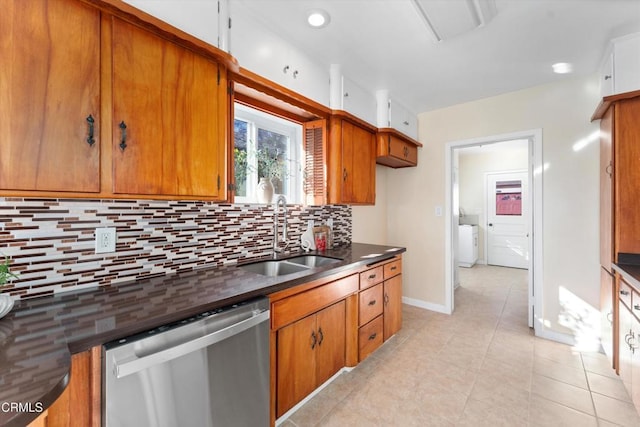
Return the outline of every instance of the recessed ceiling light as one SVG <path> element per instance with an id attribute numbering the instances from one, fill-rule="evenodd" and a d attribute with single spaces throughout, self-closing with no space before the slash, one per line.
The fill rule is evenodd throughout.
<path id="1" fill-rule="evenodd" d="M 558 74 L 565 74 L 570 73 L 573 71 L 573 67 L 571 63 L 559 62 L 561 63 L 556 63 L 552 65 L 553 71 Z"/>
<path id="2" fill-rule="evenodd" d="M 330 22 L 330 18 L 329 14 L 325 11 L 321 9 L 312 9 L 307 14 L 307 21 L 310 26 L 314 28 L 323 28 L 327 26 Z"/>

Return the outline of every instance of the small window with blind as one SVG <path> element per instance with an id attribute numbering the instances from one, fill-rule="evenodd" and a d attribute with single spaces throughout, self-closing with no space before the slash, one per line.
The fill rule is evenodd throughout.
<path id="1" fill-rule="evenodd" d="M 304 173 L 303 146 L 303 128 L 300 124 L 254 109 L 242 104 L 235 103 L 234 130 L 234 159 L 235 203 L 259 203 L 257 192 L 260 181 L 270 181 L 274 188 L 274 200 L 276 195 L 284 195 L 289 203 L 303 203 L 303 177 Z"/>

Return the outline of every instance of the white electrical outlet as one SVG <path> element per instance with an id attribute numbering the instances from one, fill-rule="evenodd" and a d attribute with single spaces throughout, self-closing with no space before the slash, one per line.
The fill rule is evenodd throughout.
<path id="1" fill-rule="evenodd" d="M 116 228 L 112 227 L 107 227 L 105 228 L 96 228 L 95 233 L 95 253 L 106 253 L 115 252 L 116 242 Z"/>

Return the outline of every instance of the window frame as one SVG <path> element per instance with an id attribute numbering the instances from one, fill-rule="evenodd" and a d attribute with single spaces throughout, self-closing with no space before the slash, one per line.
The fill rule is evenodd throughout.
<path id="1" fill-rule="evenodd" d="M 256 151 L 258 129 L 260 129 L 286 136 L 289 140 L 287 158 L 290 162 L 288 181 L 288 192 L 284 194 L 287 199 L 287 203 L 298 204 L 302 203 L 304 198 L 302 177 L 303 161 L 303 127 L 301 123 L 290 120 L 269 112 L 260 110 L 252 106 L 235 100 L 234 105 L 234 113 L 232 123 L 235 134 L 235 121 L 239 120 L 247 123 L 247 163 L 253 166 L 247 172 L 246 186 L 247 196 L 234 195 L 234 203 L 257 203 L 256 189 L 258 181 Z M 235 138 L 234 136 L 232 147 L 231 157 L 234 158 Z M 232 174 L 235 184 L 235 169 Z"/>

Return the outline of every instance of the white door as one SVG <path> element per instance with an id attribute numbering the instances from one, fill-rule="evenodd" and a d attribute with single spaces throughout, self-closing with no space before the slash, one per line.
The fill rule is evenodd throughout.
<path id="1" fill-rule="evenodd" d="M 528 172 L 511 172 L 509 173 L 491 173 L 487 175 L 487 263 L 493 265 L 526 269 L 529 267 L 529 229 L 528 218 L 529 200 L 527 200 L 528 191 Z"/>

